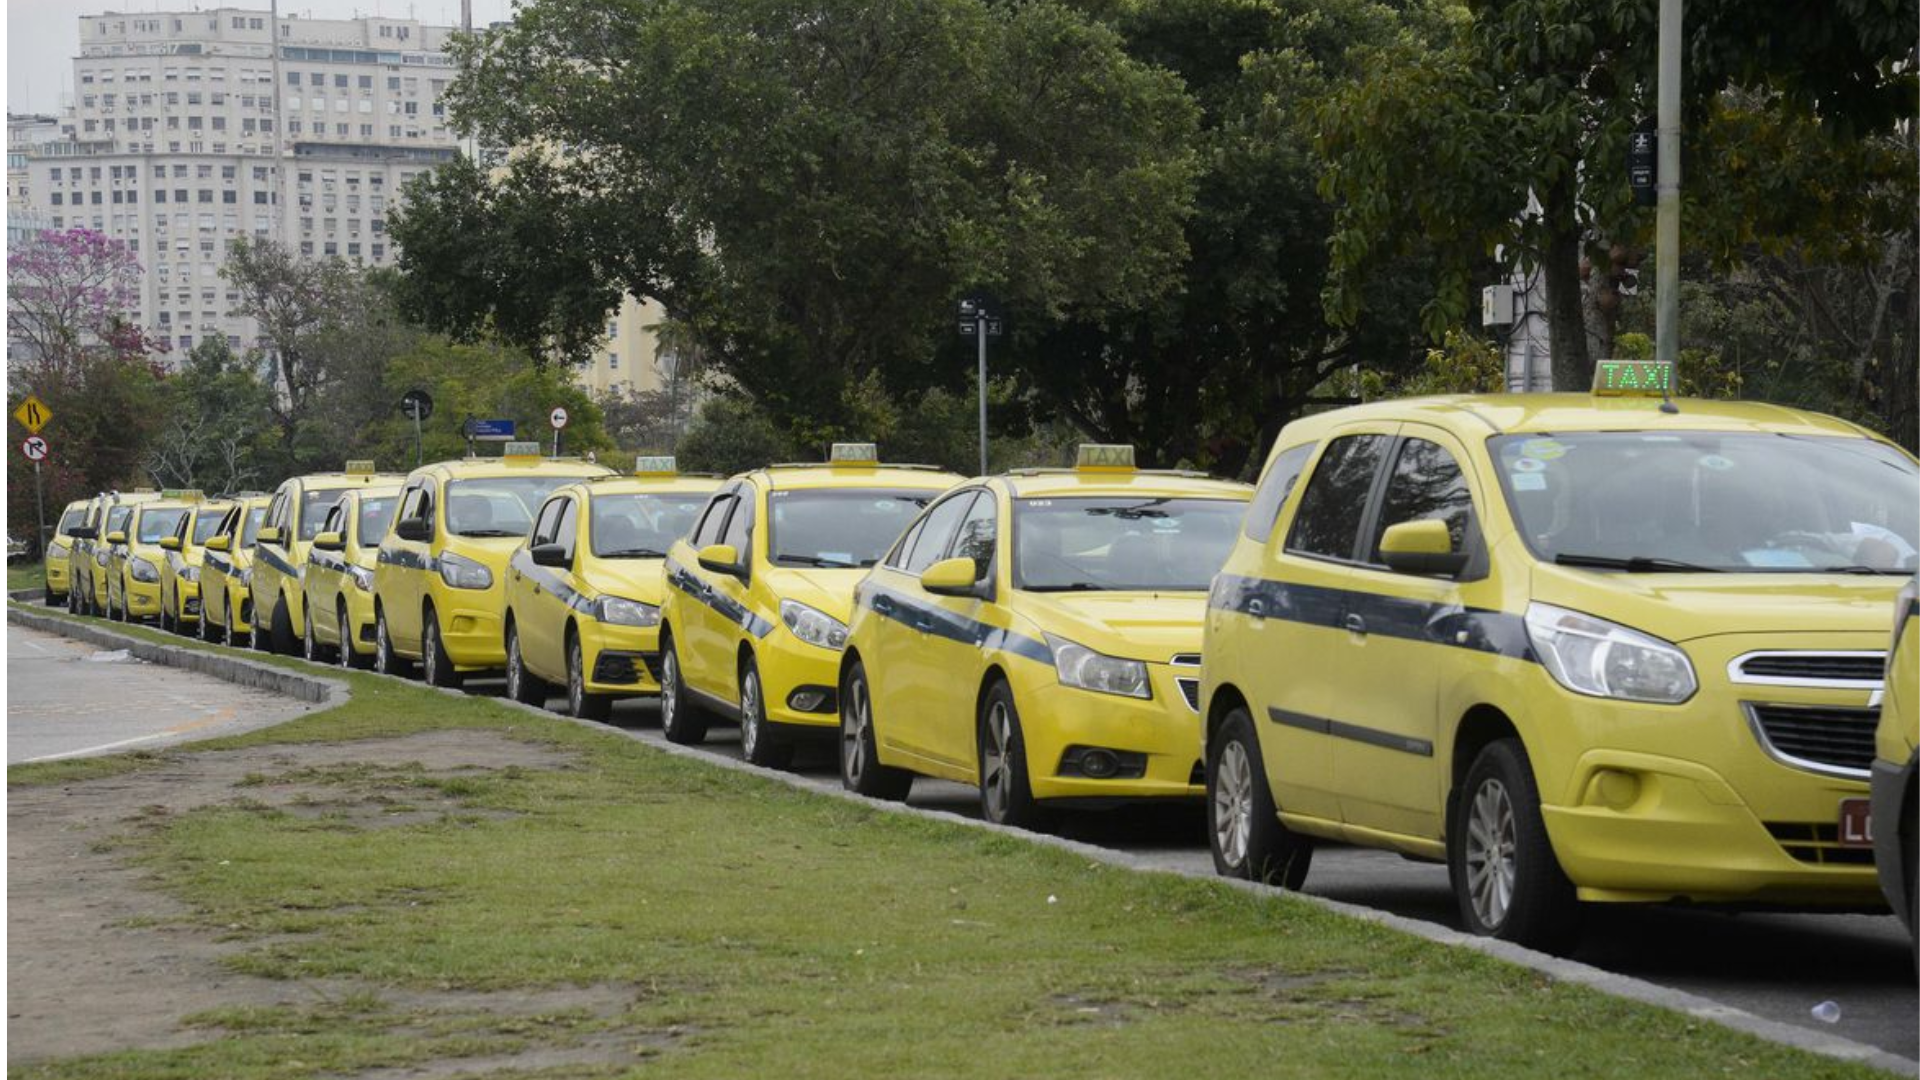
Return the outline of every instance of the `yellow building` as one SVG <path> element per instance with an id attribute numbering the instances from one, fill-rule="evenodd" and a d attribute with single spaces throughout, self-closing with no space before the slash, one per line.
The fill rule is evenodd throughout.
<path id="1" fill-rule="evenodd" d="M 637 299 L 630 295 L 624 298 L 618 311 L 609 318 L 606 336 L 587 363 L 577 370 L 577 382 L 597 398 L 615 392 L 633 393 L 662 390 L 667 387 L 672 366 L 671 353 L 663 364 L 656 328 L 666 319 L 664 309 L 657 301 Z"/>

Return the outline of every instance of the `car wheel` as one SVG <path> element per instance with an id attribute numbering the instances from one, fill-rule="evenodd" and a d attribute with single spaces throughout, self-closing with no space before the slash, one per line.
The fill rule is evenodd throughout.
<path id="1" fill-rule="evenodd" d="M 1023 736 L 1017 708 L 1010 687 L 1003 681 L 997 681 L 989 690 L 981 710 L 978 737 L 979 782 L 983 815 L 990 822 L 1024 828 L 1037 828 L 1043 825 L 1044 812 L 1032 794 Z"/>
<path id="2" fill-rule="evenodd" d="M 173 626 L 170 620 L 170 610 L 163 595 L 160 611 L 157 617 L 158 628 L 163 632 L 173 632 Z"/>
<path id="3" fill-rule="evenodd" d="M 881 764 L 878 758 L 870 690 L 863 664 L 856 659 L 842 678 L 840 696 L 840 768 L 843 785 L 847 790 L 869 797 L 890 801 L 900 801 L 908 798 L 913 780 L 913 773 Z"/>
<path id="4" fill-rule="evenodd" d="M 1525 751 L 1517 739 L 1500 739 L 1483 748 L 1475 759 L 1453 805 L 1448 840 L 1450 878 L 1467 931 L 1550 952 L 1565 950 L 1578 934 L 1580 909 L 1574 889 L 1555 858 L 1541 815 L 1538 792 Z"/>
<path id="5" fill-rule="evenodd" d="M 301 651 L 305 659 L 314 663 L 327 663 L 330 659 L 326 647 L 318 641 L 313 620 L 311 603 L 309 603 L 303 615 L 303 633 L 301 641 Z"/>
<path id="6" fill-rule="evenodd" d="M 1209 837 L 1215 870 L 1224 876 L 1299 889 L 1306 878 L 1313 851 L 1311 839 L 1289 830 L 1278 817 L 1265 774 L 1254 728 L 1246 709 L 1236 708 L 1227 715 L 1215 737 L 1209 741 L 1206 773 Z"/>
<path id="7" fill-rule="evenodd" d="M 430 605 L 422 611 L 422 665 L 423 677 L 430 685 L 446 688 L 458 688 L 463 680 L 446 655 L 444 645 L 438 625 L 437 614 Z"/>
<path id="8" fill-rule="evenodd" d="M 707 732 L 707 717 L 692 704 L 689 693 L 685 687 L 673 637 L 670 633 L 663 633 L 661 641 L 661 711 L 662 733 L 668 741 L 683 745 L 696 745 L 704 742 Z"/>
<path id="9" fill-rule="evenodd" d="M 744 759 L 751 764 L 772 769 L 786 769 L 791 763 L 793 752 L 792 744 L 781 739 L 772 729 L 766 717 L 764 689 L 755 658 L 749 653 L 743 660 L 739 677 L 741 746 Z"/>
<path id="10" fill-rule="evenodd" d="M 381 674 L 405 677 L 407 673 L 407 663 L 396 651 L 383 607 L 377 607 L 376 612 L 376 641 L 374 670 Z"/>
<path id="11" fill-rule="evenodd" d="M 353 628 L 349 620 L 348 607 L 343 596 L 336 603 L 336 614 L 337 624 L 340 628 L 340 640 L 335 659 L 338 665 L 345 669 L 365 669 L 371 666 L 371 658 L 365 657 L 353 647 L 354 637 Z"/>
<path id="12" fill-rule="evenodd" d="M 507 655 L 507 693 L 509 698 L 519 703 L 537 706 L 544 706 L 548 697 L 548 690 L 543 681 L 534 676 L 526 669 L 516 622 L 509 620 L 505 638 L 505 651 Z"/>
<path id="13" fill-rule="evenodd" d="M 577 718 L 605 722 L 610 716 L 611 700 L 607 695 L 590 693 L 586 689 L 587 676 L 584 667 L 583 648 L 577 634 L 570 629 L 567 634 L 568 696 L 569 714 Z"/>
<path id="14" fill-rule="evenodd" d="M 301 655 L 303 646 L 296 641 L 289 606 L 285 597 L 281 597 L 275 606 L 274 613 L 270 622 L 270 652 L 288 656 Z"/>

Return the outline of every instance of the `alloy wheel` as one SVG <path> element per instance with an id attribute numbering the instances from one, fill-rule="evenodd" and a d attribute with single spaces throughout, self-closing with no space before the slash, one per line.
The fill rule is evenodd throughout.
<path id="1" fill-rule="evenodd" d="M 1509 792 L 1499 780 L 1489 778 L 1475 791 L 1467 832 L 1465 857 L 1469 893 L 1476 914 L 1484 925 L 1497 928 L 1504 923 L 1512 901 L 1516 875 L 1514 812 Z"/>
<path id="2" fill-rule="evenodd" d="M 867 688 L 863 677 L 857 674 L 848 682 L 847 718 L 841 728 L 843 774 L 849 786 L 857 787 L 866 770 L 866 741 L 871 723 L 871 707 Z"/>
<path id="3" fill-rule="evenodd" d="M 1238 741 L 1229 741 L 1222 748 L 1217 770 L 1215 788 L 1212 799 L 1213 827 L 1218 848 L 1225 862 L 1237 868 L 1245 864 L 1252 821 L 1252 772 L 1246 751 Z"/>
<path id="4" fill-rule="evenodd" d="M 996 701 L 988 711 L 986 736 L 982 765 L 982 785 L 986 792 L 991 816 L 996 820 L 1004 818 L 1012 795 L 1013 775 L 1010 767 L 1011 717 L 1005 703 Z"/>

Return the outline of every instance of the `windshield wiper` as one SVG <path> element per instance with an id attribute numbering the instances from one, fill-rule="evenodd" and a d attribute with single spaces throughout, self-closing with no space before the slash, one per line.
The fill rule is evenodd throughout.
<path id="1" fill-rule="evenodd" d="M 454 530 L 456 535 L 475 538 L 518 538 L 527 535 L 524 531 L 503 530 L 495 529 L 482 529 L 480 530 Z"/>
<path id="2" fill-rule="evenodd" d="M 600 557 L 609 558 L 664 558 L 667 553 L 649 548 L 639 547 L 618 550 L 602 553 Z"/>
<path id="3" fill-rule="evenodd" d="M 816 556 L 784 553 L 773 556 L 773 562 L 794 563 L 823 568 L 858 568 L 856 564 Z"/>
<path id="4" fill-rule="evenodd" d="M 1870 566 L 1855 564 L 1848 565 L 1812 567 L 1808 572 L 1821 573 L 1836 573 L 1860 575 L 1909 575 L 1914 571 L 1891 568 L 1878 568 Z"/>
<path id="5" fill-rule="evenodd" d="M 1024 586 L 1025 591 L 1034 592 L 1065 592 L 1108 591 L 1108 586 L 1086 581 Z"/>
<path id="6" fill-rule="evenodd" d="M 1726 572 L 1720 568 L 1704 566 L 1662 557 L 1643 556 L 1621 557 L 1563 553 L 1555 556 L 1554 561 L 1557 565 L 1623 570 L 1636 573 L 1657 572 Z"/>

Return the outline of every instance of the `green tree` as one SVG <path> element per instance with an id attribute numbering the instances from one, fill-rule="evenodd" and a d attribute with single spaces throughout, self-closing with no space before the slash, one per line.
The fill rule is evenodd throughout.
<path id="1" fill-rule="evenodd" d="M 161 487 L 199 488 L 213 493 L 271 486 L 281 475 L 275 471 L 281 456 L 272 451 L 272 389 L 262 380 L 259 363 L 234 355 L 223 336 L 209 336 L 186 356 L 177 370 L 163 380 L 158 393 L 165 420 L 143 459 L 143 467 Z"/>

